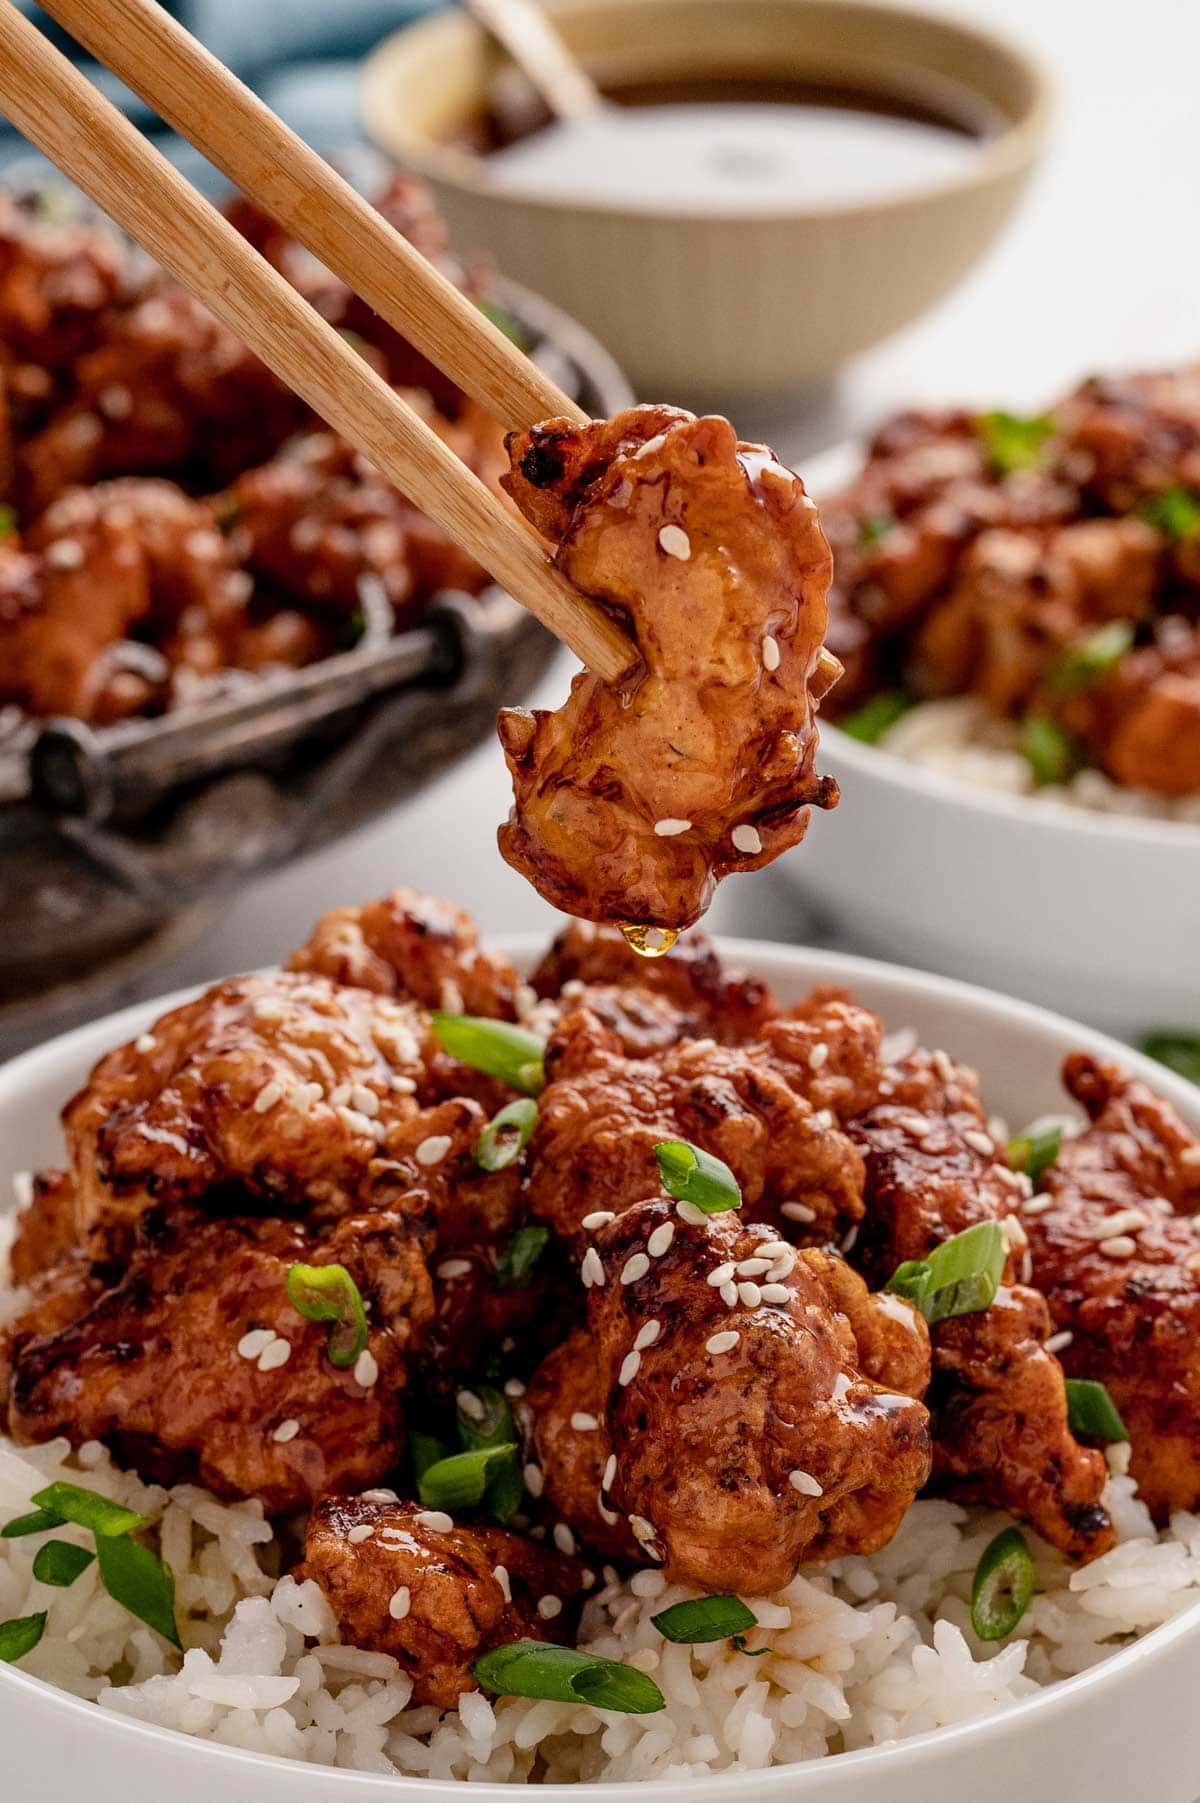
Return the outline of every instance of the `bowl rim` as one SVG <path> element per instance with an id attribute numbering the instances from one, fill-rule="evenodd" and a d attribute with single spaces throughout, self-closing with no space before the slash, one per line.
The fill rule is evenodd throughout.
<path id="1" fill-rule="evenodd" d="M 1065 833 L 1096 842 L 1157 849 L 1170 846 L 1194 854 L 1200 850 L 1200 824 L 1119 812 L 1105 813 L 1063 802 L 1039 801 L 1036 796 L 1007 794 L 949 776 L 910 761 L 883 747 L 854 739 L 830 719 L 820 721 L 820 737 L 855 779 L 871 780 L 902 791 L 914 791 L 924 803 L 982 813 L 1038 833 Z M 818 502 L 851 480 L 865 459 L 866 439 L 852 436 L 804 460 L 801 473 L 807 492 Z"/>
<path id="2" fill-rule="evenodd" d="M 483 36 L 483 29 L 465 14 L 441 11 L 418 18 L 387 35 L 364 60 L 360 78 L 360 112 L 367 132 L 378 146 L 428 179 L 497 206 L 526 209 L 552 218 L 565 212 L 605 221 L 667 222 L 727 230 L 830 220 L 865 220 L 904 213 L 983 189 L 1029 170 L 1047 136 L 1059 89 L 1047 63 L 1017 36 L 903 0 L 837 0 L 840 10 L 867 18 L 882 15 L 946 33 L 991 58 L 1000 57 L 1021 69 L 1031 86 L 1025 110 L 980 145 L 966 166 L 899 192 L 851 201 L 808 202 L 797 206 L 745 210 L 632 200 L 620 203 L 586 195 L 573 196 L 532 187 L 515 191 L 487 175 L 487 159 L 405 132 L 392 137 L 383 122 L 391 117 L 392 72 L 405 57 L 405 45 L 465 28 Z M 791 10 L 827 4 L 827 0 L 779 0 Z M 548 11 L 570 10 L 571 0 L 549 0 Z M 666 8 L 688 5 L 693 0 L 651 0 Z"/>
<path id="3" fill-rule="evenodd" d="M 966 1740 L 974 1752 L 992 1750 L 1010 1734 L 1037 1727 L 1084 1701 L 1105 1697 L 1133 1671 L 1162 1659 L 1185 1637 L 1200 1641 L 1199 1600 L 1093 1666 L 971 1722 L 951 1724 L 894 1743 L 781 1766 L 695 1778 L 569 1785 L 471 1784 L 470 1794 L 485 1803 L 505 1803 L 522 1796 L 544 1803 L 580 1803 L 582 1794 L 605 1803 L 625 1803 L 633 1789 L 643 1789 L 653 1803 L 679 1803 L 697 1787 L 709 1797 L 744 1793 L 748 1798 L 819 1795 L 826 1778 L 836 1785 L 839 1798 L 880 1770 L 892 1772 L 952 1758 Z M 1076 1045 L 1121 1062 L 1160 1091 L 1200 1130 L 1200 1088 L 1106 1034 L 1039 1006 L 960 980 L 834 950 L 722 936 L 716 942 L 721 955 L 760 971 L 771 981 L 881 983 L 913 999 L 954 1004 L 1008 1026 L 1049 1038 L 1066 1034 Z M 386 1803 L 386 1798 L 443 1799 L 465 1781 L 376 1774 L 308 1764 L 191 1737 L 180 1731 L 110 1711 L 10 1665 L 0 1665 L 0 1698 L 10 1685 L 18 1698 L 63 1711 L 80 1732 L 99 1725 L 125 1755 L 136 1753 L 139 1742 L 174 1750 L 181 1760 L 213 1758 L 214 1785 L 222 1767 L 262 1775 L 264 1799 L 278 1786 L 278 1799 L 341 1795 Z M 37 1082 L 108 1034 L 128 1034 L 207 987 L 194 984 L 88 1022 L 0 1065 L 0 1119 L 27 1082 Z M 544 933 L 489 935 L 485 943 L 522 964 L 546 947 Z"/>

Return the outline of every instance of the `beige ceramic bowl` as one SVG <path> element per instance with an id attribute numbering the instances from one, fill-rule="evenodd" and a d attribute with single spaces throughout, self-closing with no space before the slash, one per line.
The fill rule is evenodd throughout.
<path id="1" fill-rule="evenodd" d="M 932 185 L 881 200 L 766 214 L 673 211 L 505 192 L 489 175 L 486 161 L 449 146 L 480 117 L 502 59 L 478 26 L 460 10 L 442 13 L 388 38 L 366 65 L 362 95 L 366 127 L 380 147 L 429 180 L 457 241 L 490 247 L 506 272 L 554 299 L 599 334 L 647 398 L 800 389 L 920 315 L 951 290 L 988 247 L 1015 206 L 1043 142 L 1048 106 L 1048 81 L 1036 62 L 1009 41 L 970 25 L 908 8 L 845 0 L 548 0 L 565 40 L 604 88 L 685 81 L 785 80 L 907 96 L 937 111 L 961 110 L 963 101 L 997 121 L 997 129 L 960 168 Z"/>

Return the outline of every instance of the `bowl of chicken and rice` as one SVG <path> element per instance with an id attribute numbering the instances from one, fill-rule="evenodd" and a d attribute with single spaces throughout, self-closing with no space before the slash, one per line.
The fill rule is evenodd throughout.
<path id="1" fill-rule="evenodd" d="M 7 1434 L 0 1442 L 0 1727 L 13 1797 L 318 1799 L 495 1795 L 683 1796 L 925 1799 L 933 1795 L 1194 1803 L 1200 1736 L 1190 1704 L 1200 1603 L 1200 1271 L 1200 1095 L 1181 1078 L 1089 1029 L 964 984 L 826 952 L 688 938 L 682 957 L 639 963 L 615 933 L 572 925 L 551 946 L 486 950 L 458 910 L 404 891 L 325 916 L 284 967 L 124 1011 L 31 1052 L 0 1072 L 4 1162 L 16 1188 L 1 1360 Z"/>

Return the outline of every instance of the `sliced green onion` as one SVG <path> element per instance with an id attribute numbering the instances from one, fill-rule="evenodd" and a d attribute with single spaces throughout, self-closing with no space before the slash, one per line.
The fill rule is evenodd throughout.
<path id="1" fill-rule="evenodd" d="M 1146 1054 L 1195 1084 L 1200 1085 L 1200 1036 L 1179 1033 L 1160 1032 L 1147 1035 L 1140 1043 L 1140 1047 Z"/>
<path id="2" fill-rule="evenodd" d="M 433 1031 L 442 1048 L 461 1063 L 494 1077 L 527 1095 L 537 1095 L 544 1085 L 543 1042 L 537 1035 L 509 1023 L 474 1016 L 433 1013 L 432 1018 Z"/>
<path id="3" fill-rule="evenodd" d="M 410 1432 L 408 1439 L 409 1454 L 417 1487 L 425 1472 L 438 1463 L 450 1456 L 450 1449 L 435 1436 L 414 1430 Z"/>
<path id="4" fill-rule="evenodd" d="M 55 1525 L 69 1522 L 87 1529 L 102 1539 L 121 1537 L 148 1525 L 147 1518 L 92 1491 L 63 1482 L 56 1482 L 37 1493 L 31 1499 L 38 1508 L 53 1514 L 58 1518 Z"/>
<path id="5" fill-rule="evenodd" d="M 503 1393 L 493 1387 L 476 1385 L 473 1392 L 483 1407 L 483 1416 L 472 1420 L 460 1407 L 458 1414 L 459 1435 L 465 1450 L 478 1450 L 516 1447 L 517 1435 L 509 1403 Z M 524 1498 L 524 1486 L 518 1460 L 497 1462 L 488 1468 L 483 1501 L 491 1518 L 505 1526 L 520 1508 Z"/>
<path id="6" fill-rule="evenodd" d="M 515 1467 L 517 1452 L 516 1445 L 506 1444 L 453 1454 L 428 1467 L 418 1480 L 418 1492 L 421 1502 L 428 1507 L 446 1510 L 451 1513 L 460 1508 L 476 1506 L 483 1502 L 492 1472 L 504 1461 Z"/>
<path id="7" fill-rule="evenodd" d="M 742 1208 L 742 1196 L 737 1180 L 726 1163 L 691 1143 L 683 1141 L 667 1141 L 656 1144 L 655 1151 L 662 1184 L 670 1196 L 689 1202 L 706 1213 L 718 1213 Z"/>
<path id="8" fill-rule="evenodd" d="M 517 1160 L 527 1145 L 536 1125 L 538 1114 L 537 1103 L 531 1098 L 521 1098 L 499 1110 L 486 1127 L 476 1147 L 476 1161 L 485 1171 L 494 1172 L 507 1168 Z"/>
<path id="9" fill-rule="evenodd" d="M 0 1662 L 15 1663 L 35 1648 L 43 1636 L 47 1619 L 47 1612 L 41 1612 L 22 1618 L 16 1618 L 0 1623 Z"/>
<path id="10" fill-rule="evenodd" d="M 1003 1228 L 998 1221 L 981 1222 L 940 1244 L 927 1259 L 902 1263 L 886 1287 L 889 1292 L 899 1294 L 916 1306 L 931 1326 L 951 1317 L 987 1309 L 995 1297 L 1008 1252 Z"/>
<path id="11" fill-rule="evenodd" d="M 1074 1435 L 1110 1442 L 1123 1442 L 1131 1439 L 1128 1431 L 1105 1385 L 1100 1381 L 1066 1378 L 1065 1383 L 1069 1425 Z"/>
<path id="12" fill-rule="evenodd" d="M 673 1643 L 696 1644 L 713 1642 L 746 1632 L 757 1625 L 757 1618 L 749 1608 L 734 1596 L 704 1596 L 673 1605 L 652 1618 L 652 1622 L 665 1639 Z"/>
<path id="13" fill-rule="evenodd" d="M 859 708 L 837 722 L 841 730 L 858 741 L 869 744 L 877 744 L 885 735 L 914 704 L 901 691 L 885 691 L 875 696 Z"/>
<path id="14" fill-rule="evenodd" d="M 1084 690 L 1114 669 L 1132 646 L 1135 636 L 1134 624 L 1127 620 L 1113 620 L 1067 649 L 1049 671 L 1046 678 L 1047 687 L 1056 694 L 1069 694 Z"/>
<path id="15" fill-rule="evenodd" d="M 769 1646 L 756 1649 L 748 1649 L 744 1634 L 734 1634 L 731 1638 L 731 1644 L 736 1651 L 752 1658 L 762 1657 L 772 1650 Z"/>
<path id="16" fill-rule="evenodd" d="M 1177 485 L 1148 498 L 1138 509 L 1140 516 L 1170 539 L 1183 539 L 1191 537 L 1200 531 L 1200 495 L 1182 485 Z"/>
<path id="17" fill-rule="evenodd" d="M 860 520 L 858 530 L 858 545 L 860 549 L 870 549 L 887 535 L 897 524 L 895 517 L 886 511 L 865 516 Z"/>
<path id="18" fill-rule="evenodd" d="M 665 1707 L 664 1695 L 650 1677 L 635 1668 L 571 1648 L 526 1639 L 490 1651 L 475 1662 L 471 1670 L 482 1687 L 496 1695 L 510 1695 L 588 1704 L 596 1708 L 638 1714 L 657 1712 Z"/>
<path id="19" fill-rule="evenodd" d="M 1055 432 L 1054 420 L 1048 415 L 1025 417 L 1002 411 L 993 411 L 978 416 L 975 423 L 994 471 L 1003 477 L 1019 470 L 1036 467 L 1040 462 L 1044 444 Z"/>
<path id="20" fill-rule="evenodd" d="M 331 1323 L 327 1347 L 327 1358 L 338 1368 L 351 1368 L 367 1345 L 368 1331 L 364 1305 L 356 1283 L 344 1266 L 337 1264 L 315 1266 L 296 1263 L 287 1272 L 286 1287 L 289 1300 L 298 1313 L 311 1321 Z"/>
<path id="21" fill-rule="evenodd" d="M 523 328 L 513 315 L 504 308 L 493 302 L 485 301 L 477 301 L 477 306 L 494 325 L 520 349 L 528 351 L 530 347 L 530 342 Z"/>
<path id="22" fill-rule="evenodd" d="M 1015 1137 L 1008 1142 L 1007 1158 L 1010 1168 L 1023 1172 L 1037 1188 L 1042 1173 L 1058 1159 L 1062 1143 L 1062 1128 L 1058 1125 L 1039 1128 L 1036 1132 Z"/>
<path id="23" fill-rule="evenodd" d="M 495 1287 L 502 1291 L 527 1289 L 533 1271 L 550 1239 L 549 1229 L 539 1225 L 528 1225 L 518 1230 L 506 1247 L 497 1264 L 495 1274 Z"/>
<path id="24" fill-rule="evenodd" d="M 1056 721 L 1045 715 L 1029 714 L 1024 720 L 1021 731 L 1021 749 L 1038 787 L 1062 784 L 1078 771 L 1083 761 L 1079 748 L 1070 734 Z"/>
<path id="25" fill-rule="evenodd" d="M 159 1633 L 178 1649 L 181 1645 L 174 1610 L 174 1578 L 169 1568 L 145 1546 L 133 1539 L 99 1537 L 96 1544 L 100 1578 L 109 1595 L 131 1613 Z"/>
<path id="26" fill-rule="evenodd" d="M 997 1535 L 981 1555 L 972 1584 L 971 1619 L 975 1634 L 983 1641 L 1001 1640 L 1011 1634 L 1021 1620 L 1035 1591 L 1036 1579 L 1034 1564 L 1023 1536 L 1016 1528 L 1008 1528 Z"/>
<path id="27" fill-rule="evenodd" d="M 96 1558 L 95 1554 L 70 1542 L 53 1539 L 40 1547 L 34 1559 L 32 1569 L 34 1578 L 55 1587 L 68 1588 Z"/>
<path id="28" fill-rule="evenodd" d="M 0 504 L 0 538 L 7 538 L 13 536 L 18 528 L 18 521 L 16 511 L 10 504 Z"/>
<path id="29" fill-rule="evenodd" d="M 0 1530 L 0 1538 L 13 1539 L 41 1533 L 63 1527 L 66 1518 L 52 1510 L 40 1509 L 14 1519 Z"/>

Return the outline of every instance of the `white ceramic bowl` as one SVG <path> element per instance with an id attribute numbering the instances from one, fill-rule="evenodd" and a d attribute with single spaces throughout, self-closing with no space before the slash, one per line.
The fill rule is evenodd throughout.
<path id="1" fill-rule="evenodd" d="M 1029 998 L 1132 1039 L 1160 1027 L 1200 1033 L 1200 826 L 1094 813 L 991 792 L 954 781 L 850 738 L 828 723 L 822 727 L 819 766 L 836 776 L 843 790 L 839 808 L 815 819 L 803 848 L 781 861 L 780 870 L 837 933 L 865 949 Z M 860 452 L 843 447 L 808 463 L 801 473 L 818 500 L 841 486 L 861 463 Z"/>
<path id="2" fill-rule="evenodd" d="M 1200 1713 L 1195 1707 L 1195 1675 L 1200 1659 L 1200 1606 L 1194 1606 L 1094 1669 L 976 1724 L 944 1729 L 897 1745 L 764 1772 L 645 1784 L 636 1791 L 640 1803 L 682 1803 L 692 1795 L 743 1803 L 922 1803 L 961 1797 L 982 1803 L 1124 1803 L 1150 1796 L 1158 1803 L 1193 1803 L 1200 1786 Z M 204 1743 L 101 1711 L 13 1668 L 0 1665 L 0 1745 L 3 1749 L 3 1797 L 13 1803 L 60 1803 L 67 1797 L 102 1803 L 355 1803 L 511 1803 L 520 1794 L 537 1803 L 630 1803 L 629 1784 L 528 1788 L 379 1777 L 292 1763 Z M 727 953 L 757 970 L 788 1001 L 819 983 L 846 985 L 894 1027 L 913 1025 L 926 1043 L 942 1046 L 980 1069 L 989 1105 L 1016 1124 L 1062 1104 L 1056 1075 L 1063 1053 L 1078 1046 L 1121 1059 L 1153 1083 L 1200 1129 L 1200 1091 L 1097 1033 L 1025 1004 L 932 976 L 840 955 L 734 941 Z M 175 997 L 129 1009 L 52 1042 L 0 1069 L 0 1180 L 7 1195 L 9 1174 L 54 1159 L 60 1147 L 56 1111 L 104 1050 L 144 1029 Z M 529 943 L 509 948 L 528 959 Z"/>

